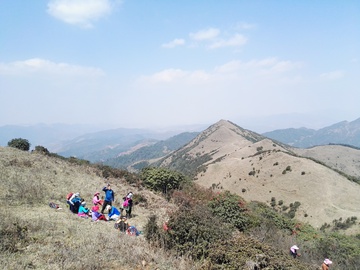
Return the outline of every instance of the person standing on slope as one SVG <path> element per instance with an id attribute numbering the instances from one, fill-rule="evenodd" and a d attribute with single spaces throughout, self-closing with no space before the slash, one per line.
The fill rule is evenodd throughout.
<path id="1" fill-rule="evenodd" d="M 114 201 L 114 197 L 115 195 L 112 189 L 111 188 L 110 184 L 108 184 L 101 190 L 105 192 L 105 197 L 101 212 L 103 214 L 106 207 L 108 205 L 112 206 L 112 202 Z"/>
<path id="2" fill-rule="evenodd" d="M 332 263 L 332 261 L 326 258 L 323 263 L 321 267 L 322 270 L 329 270 L 329 268 Z"/>
<path id="3" fill-rule="evenodd" d="M 299 247 L 296 246 L 298 245 L 294 245 L 290 248 L 290 252 L 291 256 L 293 256 L 295 258 L 301 255 L 299 254 L 298 253 Z"/>

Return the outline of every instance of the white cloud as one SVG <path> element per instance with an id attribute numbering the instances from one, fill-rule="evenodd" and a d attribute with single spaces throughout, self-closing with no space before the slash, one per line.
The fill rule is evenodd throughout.
<path id="1" fill-rule="evenodd" d="M 56 63 L 48 60 L 37 58 L 33 58 L 27 60 L 8 63 L 0 63 L 0 75 L 7 75 L 24 76 L 38 74 L 58 75 L 73 76 L 100 76 L 105 74 L 101 69 L 90 67 L 81 66 L 64 63 Z"/>
<path id="2" fill-rule="evenodd" d="M 185 44 L 185 40 L 183 39 L 174 39 L 174 40 L 168 43 L 162 44 L 162 47 L 165 48 L 173 48 L 177 46 L 180 46 Z"/>
<path id="3" fill-rule="evenodd" d="M 261 81 L 261 79 L 282 82 L 291 82 L 294 77 L 287 77 L 289 75 L 286 73 L 302 67 L 301 63 L 289 61 L 281 61 L 275 58 L 265 58 L 267 59 L 253 60 L 247 62 L 243 62 L 239 60 L 232 60 L 209 71 L 199 70 L 194 70 L 168 69 L 152 74 L 154 75 L 145 76 L 140 79 L 140 83 L 151 84 L 172 83 L 177 84 L 181 83 L 196 84 L 202 84 L 206 83 L 213 84 L 219 82 L 225 82 L 229 83 L 234 82 L 245 81 L 249 82 L 254 79 Z"/>
<path id="4" fill-rule="evenodd" d="M 156 83 L 163 82 L 172 82 L 178 79 L 180 79 L 186 76 L 187 72 L 184 71 L 180 69 L 167 69 L 162 71 L 161 71 L 150 76 L 144 77 L 143 79 L 148 81 Z"/>
<path id="5" fill-rule="evenodd" d="M 236 29 L 246 30 L 251 29 L 253 29 L 257 27 L 256 24 L 252 24 L 243 22 L 239 23 L 238 23 L 236 27 Z"/>
<path id="6" fill-rule="evenodd" d="M 48 8 L 47 10 L 50 15 L 56 18 L 69 24 L 80 26 L 86 28 L 90 28 L 93 26 L 93 22 L 101 18 L 110 14 L 114 6 L 115 2 L 110 0 L 51 0 L 48 4 Z M 119 1 L 116 2 L 119 3 Z"/>
<path id="7" fill-rule="evenodd" d="M 228 39 L 222 39 L 218 40 L 210 45 L 211 50 L 212 49 L 224 47 L 237 47 L 246 44 L 247 40 L 247 38 L 240 34 L 235 34 L 235 35 Z"/>
<path id="8" fill-rule="evenodd" d="M 320 78 L 324 80 L 336 80 L 340 79 L 344 77 L 344 72 L 339 70 L 335 71 L 329 72 L 328 73 L 324 73 L 320 74 Z"/>
<path id="9" fill-rule="evenodd" d="M 220 34 L 220 30 L 215 28 L 208 28 L 210 29 L 202 30 L 201 30 L 195 33 L 191 33 L 189 34 L 190 38 L 197 41 L 210 40 L 215 38 Z"/>

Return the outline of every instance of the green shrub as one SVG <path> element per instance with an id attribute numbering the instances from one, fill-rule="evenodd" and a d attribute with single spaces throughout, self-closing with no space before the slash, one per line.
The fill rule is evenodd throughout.
<path id="1" fill-rule="evenodd" d="M 360 240 L 353 237 L 349 237 L 345 235 L 336 233 L 329 233 L 325 235 L 327 236 L 321 238 L 316 241 L 315 246 L 313 252 L 315 253 L 314 255 L 321 257 L 332 258 L 332 260 L 336 262 L 337 269 L 357 269 L 358 265 L 358 262 L 360 262 Z"/>
<path id="2" fill-rule="evenodd" d="M 222 220 L 232 225 L 238 229 L 238 230 L 243 231 L 248 228 L 251 224 L 250 217 L 247 212 L 248 210 L 246 206 L 246 202 L 239 196 L 235 194 L 231 194 L 228 190 L 224 192 L 219 194 L 210 201 L 208 205 L 211 211 L 214 215 L 218 217 Z"/>
<path id="3" fill-rule="evenodd" d="M 159 168 L 147 167 L 142 170 L 140 176 L 145 186 L 155 191 L 160 191 L 164 194 L 167 194 L 170 190 L 178 189 L 189 180 L 181 173 L 164 168 Z"/>
<path id="4" fill-rule="evenodd" d="M 298 260 L 295 260 L 286 253 L 284 252 L 279 252 L 277 249 L 259 241 L 244 235 L 239 235 L 236 237 L 222 241 L 218 241 L 211 245 L 208 259 L 205 263 L 205 269 L 223 270 L 228 269 L 234 270 L 241 269 L 292 269 L 303 270 L 312 269 L 309 265 L 305 265 Z"/>
<path id="5" fill-rule="evenodd" d="M 210 244 L 220 240 L 225 240 L 231 237 L 232 233 L 232 229 L 221 220 L 213 216 L 207 207 L 202 205 L 196 205 L 194 208 L 180 207 L 178 211 L 174 212 L 170 217 L 168 223 L 169 231 L 168 231 L 165 243 L 167 249 L 173 249 L 177 251 L 179 255 L 190 255 L 195 259 L 205 259 L 208 255 Z"/>
<path id="6" fill-rule="evenodd" d="M 8 142 L 8 146 L 11 147 L 19 149 L 25 151 L 29 151 L 30 147 L 30 144 L 28 140 L 20 138 L 17 138 L 13 139 Z"/>
<path id="7" fill-rule="evenodd" d="M 42 146 L 35 146 L 34 152 L 46 155 L 50 155 L 50 153 L 48 149 Z"/>
<path id="8" fill-rule="evenodd" d="M 148 220 L 144 228 L 145 239 L 149 242 L 153 243 L 158 244 L 160 239 L 160 230 L 157 224 L 157 216 L 155 215 L 151 215 Z"/>

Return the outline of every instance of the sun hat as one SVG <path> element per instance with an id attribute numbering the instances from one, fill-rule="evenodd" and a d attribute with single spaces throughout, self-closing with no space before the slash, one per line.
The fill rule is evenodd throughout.
<path id="1" fill-rule="evenodd" d="M 127 196 L 127 198 L 132 199 L 133 195 L 134 194 L 130 191 Z"/>
<path id="2" fill-rule="evenodd" d="M 325 264 L 328 265 L 332 264 L 332 261 L 326 258 L 324 261 Z"/>
<path id="3" fill-rule="evenodd" d="M 93 195 L 95 196 L 100 194 L 100 192 L 97 192 Z"/>
<path id="4" fill-rule="evenodd" d="M 79 197 L 81 195 L 78 193 L 73 194 L 76 196 L 74 197 Z"/>
<path id="5" fill-rule="evenodd" d="M 290 248 L 293 249 L 298 250 L 300 248 L 296 246 L 298 245 L 295 245 Z"/>
<path id="6" fill-rule="evenodd" d="M 86 205 L 86 202 L 84 201 L 80 204 L 84 206 Z"/>

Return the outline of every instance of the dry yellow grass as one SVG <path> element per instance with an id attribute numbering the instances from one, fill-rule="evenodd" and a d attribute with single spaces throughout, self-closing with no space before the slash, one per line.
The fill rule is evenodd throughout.
<path id="1" fill-rule="evenodd" d="M 221 190 L 228 190 L 240 195 L 249 201 L 254 200 L 269 203 L 274 196 L 277 201 L 282 200 L 286 206 L 298 200 L 301 204 L 296 214 L 297 218 L 318 228 L 325 223 L 330 223 L 335 219 L 341 218 L 344 220 L 349 217 L 356 216 L 360 221 L 360 207 L 359 203 L 360 185 L 353 182 L 331 169 L 307 158 L 297 157 L 291 154 L 294 151 L 290 147 L 286 148 L 266 138 L 255 143 L 247 139 L 253 135 L 249 132 L 240 129 L 226 121 L 220 121 L 204 132 L 198 139 L 202 138 L 199 142 L 195 140 L 183 148 L 191 149 L 186 154 L 193 157 L 207 154 L 213 157 L 206 164 L 206 170 L 199 173 L 196 177 L 196 183 L 206 187 L 215 187 Z M 336 160 L 340 164 L 340 160 L 344 160 L 341 164 L 347 164 L 348 152 L 341 152 L 337 147 L 336 156 Z M 352 233 L 360 232 L 360 226 L 353 228 Z M 355 150 L 360 157 L 359 150 Z M 254 175 L 249 175 L 252 170 Z M 171 157 L 164 163 L 170 161 Z M 287 167 L 291 168 L 286 171 Z"/>
<path id="2" fill-rule="evenodd" d="M 135 237 L 123 234 L 114 229 L 114 222 L 93 222 L 89 219 L 80 218 L 70 212 L 65 204 L 65 197 L 68 192 L 80 192 L 81 196 L 90 204 L 94 191 L 100 191 L 106 180 L 97 175 L 96 170 L 90 167 L 77 166 L 58 159 L 33 153 L 24 152 L 16 149 L 0 147 L 0 195 L 1 201 L 0 208 L 3 218 L 0 222 L 1 237 L 3 241 L 1 248 L 7 240 L 15 251 L 3 250 L 0 256 L 1 269 L 148 269 L 197 269 L 197 265 L 186 258 L 178 258 L 159 249 L 149 246 L 142 235 Z M 141 232 L 150 214 L 158 214 L 160 222 L 166 218 L 167 210 L 174 207 L 166 202 L 163 198 L 148 191 L 129 186 L 124 179 L 109 179 L 116 194 L 115 206 L 119 207 L 123 197 L 130 189 L 135 193 L 140 194 L 147 199 L 148 205 L 146 209 L 140 206 L 134 206 L 134 218 L 130 219 L 130 224 L 136 226 Z M 56 210 L 47 206 L 50 201 L 58 203 L 63 210 Z"/>

